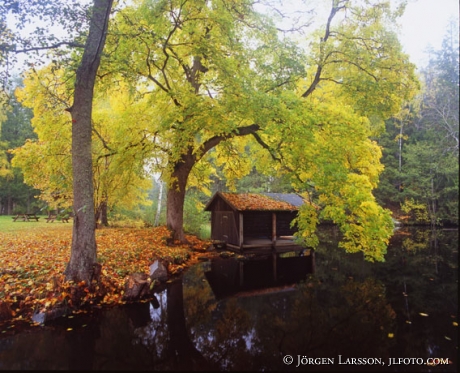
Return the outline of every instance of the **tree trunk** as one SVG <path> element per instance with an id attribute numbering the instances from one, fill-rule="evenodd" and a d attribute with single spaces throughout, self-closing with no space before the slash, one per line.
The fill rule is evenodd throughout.
<path id="1" fill-rule="evenodd" d="M 95 224 L 91 145 L 92 127 L 92 105 L 95 80 L 105 42 L 109 16 L 112 6 L 113 0 L 94 0 L 89 32 L 81 62 L 76 74 L 76 79 L 73 105 L 69 110 L 72 117 L 72 152 L 74 213 L 71 256 L 65 272 L 67 280 L 72 280 L 76 282 L 85 281 L 89 284 L 91 280 L 92 271 L 97 259 L 95 233 Z"/>
<path id="2" fill-rule="evenodd" d="M 107 200 L 104 200 L 102 203 L 101 207 L 100 218 L 101 225 L 105 226 L 106 227 L 109 225 L 108 220 L 108 205 Z"/>
<path id="3" fill-rule="evenodd" d="M 167 227 L 171 232 L 171 240 L 178 240 L 181 242 L 186 242 L 185 237 L 183 229 L 183 213 L 185 197 L 186 178 L 184 182 L 174 182 L 172 186 L 168 189 L 167 196 Z"/>
<path id="4" fill-rule="evenodd" d="M 398 171 L 401 172 L 402 170 L 402 150 L 403 132 L 403 122 L 401 118 L 400 123 L 400 132 L 398 140 L 398 145 L 399 149 L 398 156 Z"/>
<path id="5" fill-rule="evenodd" d="M 7 213 L 8 215 L 12 215 L 13 213 L 13 199 L 11 195 L 8 195 L 7 204 Z"/>
<path id="6" fill-rule="evenodd" d="M 159 192 L 157 209 L 155 218 L 154 223 L 154 225 L 155 227 L 159 225 L 159 222 L 161 213 L 163 188 L 163 183 L 160 179 L 159 182 Z"/>
<path id="7" fill-rule="evenodd" d="M 97 222 L 99 222 L 101 226 L 105 226 L 106 228 L 109 224 L 108 223 L 108 207 L 107 198 L 105 195 L 96 210 L 95 216 L 96 222 L 96 228 L 98 227 Z"/>
<path id="8" fill-rule="evenodd" d="M 172 182 L 168 189 L 167 196 L 167 227 L 171 232 L 171 239 L 180 241 L 180 242 L 185 243 L 186 241 L 183 228 L 183 214 L 186 188 L 188 177 L 192 168 L 196 161 L 195 158 L 190 151 L 187 155 L 182 157 L 182 160 L 176 163 L 174 167 L 174 171 L 171 176 Z"/>

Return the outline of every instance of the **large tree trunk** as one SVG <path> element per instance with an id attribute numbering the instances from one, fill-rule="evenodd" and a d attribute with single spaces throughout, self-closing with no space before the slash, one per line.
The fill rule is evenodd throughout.
<path id="1" fill-rule="evenodd" d="M 100 59 L 105 42 L 109 16 L 112 6 L 113 0 L 94 0 L 89 32 L 81 62 L 76 74 L 76 78 L 73 107 L 69 109 L 72 116 L 72 150 L 74 214 L 73 233 L 72 238 L 71 257 L 65 272 L 67 280 L 90 282 L 93 268 L 96 261 L 95 221 L 94 206 L 91 144 L 92 126 L 91 120 L 92 116 L 92 109 L 93 93 L 96 75 L 100 63 Z"/>
<path id="2" fill-rule="evenodd" d="M 171 232 L 171 240 L 177 240 L 183 243 L 186 242 L 183 227 L 183 214 L 186 188 L 188 177 L 192 168 L 196 161 L 194 157 L 189 153 L 188 155 L 182 157 L 182 161 L 176 163 L 174 167 L 174 171 L 171 176 L 173 181 L 168 189 L 167 196 L 167 227 Z"/>

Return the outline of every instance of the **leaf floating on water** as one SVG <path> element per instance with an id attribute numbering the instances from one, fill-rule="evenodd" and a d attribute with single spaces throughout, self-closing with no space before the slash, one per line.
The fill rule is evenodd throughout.
<path id="1" fill-rule="evenodd" d="M 409 324 L 413 323 L 409 320 L 406 320 L 407 325 L 408 324 Z"/>
<path id="2" fill-rule="evenodd" d="M 420 312 L 419 315 L 426 317 L 430 316 L 429 315 L 425 313 Z"/>
<path id="3" fill-rule="evenodd" d="M 72 328 L 67 328 L 66 331 L 72 331 L 74 329 Z"/>
<path id="4" fill-rule="evenodd" d="M 454 321 L 452 324 L 454 326 L 458 326 L 458 323 Z"/>
<path id="5" fill-rule="evenodd" d="M 449 341 L 451 341 L 451 338 L 447 336 L 444 336 L 445 339 Z"/>
<path id="6" fill-rule="evenodd" d="M 388 333 L 388 338 L 390 338 L 390 339 L 394 337 L 394 333 Z"/>

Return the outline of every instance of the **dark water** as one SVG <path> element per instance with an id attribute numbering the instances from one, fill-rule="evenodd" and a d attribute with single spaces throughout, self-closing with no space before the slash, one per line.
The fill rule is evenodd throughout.
<path id="1" fill-rule="evenodd" d="M 337 248 L 337 231 L 323 228 L 321 244 L 316 253 L 316 272 L 311 276 L 309 258 L 288 258 L 279 260 L 275 283 L 271 261 L 243 263 L 227 261 L 201 263 L 187 271 L 182 280 L 169 284 L 166 289 L 158 293 L 155 301 L 97 311 L 92 316 L 81 315 L 52 322 L 12 336 L 0 336 L 0 370 L 7 370 L 162 370 L 229 370 L 258 371 L 262 370 L 423 372 L 458 372 L 458 230 L 431 231 L 423 229 L 399 230 L 392 240 L 385 263 L 365 263 L 360 255 L 348 254 Z M 292 285 L 296 275 L 306 269 L 299 284 Z M 265 282 L 270 288 L 259 288 Z M 427 360 L 438 366 L 426 365 Z"/>

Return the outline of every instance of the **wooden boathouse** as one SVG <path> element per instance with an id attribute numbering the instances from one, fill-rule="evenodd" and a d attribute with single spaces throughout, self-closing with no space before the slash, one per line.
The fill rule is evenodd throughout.
<path id="1" fill-rule="evenodd" d="M 211 211 L 211 239 L 229 250 L 241 253 L 279 253 L 291 251 L 305 251 L 304 247 L 295 242 L 294 238 L 295 228 L 290 225 L 297 214 L 300 206 L 307 202 L 298 194 L 268 193 L 229 193 L 217 192 L 206 205 L 205 211 Z"/>
<path id="2" fill-rule="evenodd" d="M 280 255 L 293 251 L 297 256 L 308 256 L 296 264 L 306 265 L 310 273 L 315 273 L 315 254 L 313 249 L 309 249 L 296 242 L 294 235 L 297 229 L 290 224 L 297 215 L 299 208 L 306 202 L 299 194 L 265 193 L 240 193 L 242 194 L 217 192 L 206 205 L 205 211 L 211 211 L 211 237 L 215 247 L 236 252 L 245 256 L 267 257 L 271 263 L 272 272 L 274 281 L 278 281 L 278 275 L 279 269 L 286 265 L 286 261 L 295 258 L 288 258 L 278 259 Z M 240 260 L 238 269 L 239 285 L 243 286 L 247 273 L 251 274 L 251 262 Z M 288 265 L 292 267 L 293 261 Z"/>

